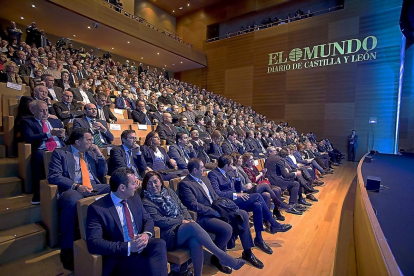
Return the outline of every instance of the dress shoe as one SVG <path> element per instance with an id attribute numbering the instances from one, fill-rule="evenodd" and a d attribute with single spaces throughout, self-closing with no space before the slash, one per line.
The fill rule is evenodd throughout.
<path id="1" fill-rule="evenodd" d="M 326 174 L 333 174 L 333 170 L 328 170 L 327 169 Z"/>
<path id="2" fill-rule="evenodd" d="M 246 260 L 248 262 L 255 267 L 261 269 L 264 267 L 264 264 L 258 259 L 256 257 L 252 252 L 249 254 L 247 254 L 244 250 L 242 254 L 242 259 Z"/>
<path id="3" fill-rule="evenodd" d="M 303 212 L 296 209 L 296 208 L 292 208 L 288 210 L 285 212 L 292 214 L 298 215 L 302 215 L 303 213 Z"/>
<path id="4" fill-rule="evenodd" d="M 279 207 L 275 207 L 273 210 L 273 216 L 276 217 L 277 220 L 284 221 L 285 219 L 285 217 L 283 216 L 278 208 Z"/>
<path id="5" fill-rule="evenodd" d="M 308 202 L 304 199 L 303 198 L 299 200 L 298 199 L 298 203 L 302 205 L 308 206 L 312 206 L 312 204 Z"/>
<path id="6" fill-rule="evenodd" d="M 62 263 L 63 267 L 67 270 L 73 271 L 74 269 L 74 253 L 72 249 L 61 249 L 60 256 L 60 260 Z"/>
<path id="7" fill-rule="evenodd" d="M 273 234 L 280 232 L 285 232 L 289 231 L 292 227 L 292 225 L 288 224 L 279 224 L 278 226 L 272 227 L 271 226 L 270 233 Z"/>
<path id="8" fill-rule="evenodd" d="M 322 181 L 318 180 L 314 180 L 313 183 L 313 185 L 317 186 L 321 186 L 325 183 Z"/>
<path id="9" fill-rule="evenodd" d="M 317 202 L 318 200 L 319 199 L 315 198 L 315 196 L 311 194 L 310 194 L 306 196 L 306 198 L 312 201 Z"/>
<path id="10" fill-rule="evenodd" d="M 211 258 L 211 264 L 215 266 L 217 269 L 223 273 L 227 274 L 231 274 L 232 273 L 232 269 L 231 268 L 227 266 L 221 265 L 218 258 L 214 255 Z"/>
<path id="11" fill-rule="evenodd" d="M 319 190 L 312 188 L 308 189 L 305 193 L 306 194 L 315 194 L 319 192 Z"/>
<path id="12" fill-rule="evenodd" d="M 295 207 L 296 210 L 303 213 L 307 211 L 309 207 L 304 205 L 297 204 Z"/>
<path id="13" fill-rule="evenodd" d="M 32 198 L 31 203 L 33 205 L 40 205 L 40 195 L 38 195 L 34 194 Z"/>
<path id="14" fill-rule="evenodd" d="M 273 252 L 273 251 L 270 246 L 268 246 L 264 241 L 258 242 L 260 241 L 254 241 L 254 243 L 255 247 L 259 248 L 262 251 L 267 254 L 271 255 Z"/>

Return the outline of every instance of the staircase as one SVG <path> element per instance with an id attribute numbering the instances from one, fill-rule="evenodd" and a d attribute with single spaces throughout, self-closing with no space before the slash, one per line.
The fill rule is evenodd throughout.
<path id="1" fill-rule="evenodd" d="M 22 194 L 23 188 L 22 181 L 18 177 L 18 158 L 6 158 L 6 147 L 3 141 L 3 133 L 0 133 L 0 275 L 69 275 L 72 273 L 62 268 L 59 258 L 59 249 L 51 249 L 46 247 L 46 231 L 40 224 L 41 218 L 40 205 L 31 205 L 32 194 Z"/>

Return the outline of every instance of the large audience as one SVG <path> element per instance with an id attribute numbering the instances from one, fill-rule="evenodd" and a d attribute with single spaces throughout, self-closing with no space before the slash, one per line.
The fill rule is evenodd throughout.
<path id="1" fill-rule="evenodd" d="M 32 144 L 32 159 L 33 204 L 40 204 L 39 182 L 44 179 L 58 186 L 61 240 L 61 260 L 65 268 L 73 271 L 73 243 L 77 236 L 77 219 L 76 202 L 82 198 L 108 194 L 88 207 L 87 242 L 89 253 L 103 255 L 103 270 L 105 275 L 141 271 L 145 275 L 166 275 L 167 251 L 185 247 L 189 250 L 195 276 L 202 275 L 203 259 L 203 246 L 213 253 L 211 263 L 221 271 L 228 274 L 240 268 L 247 262 L 260 270 L 265 266 L 253 253 L 253 247 L 271 255 L 274 250 L 263 240 L 262 231 L 272 234 L 289 231 L 293 225 L 283 223 L 285 213 L 301 216 L 317 201 L 318 187 L 325 185 L 321 179 L 332 173 L 344 156 L 326 139 L 317 140 L 314 133 L 299 133 L 287 123 L 273 121 L 249 107 L 191 84 L 169 77 L 168 72 L 140 64 L 115 62 L 108 54 L 101 57 L 95 56 L 93 50 L 75 49 L 71 43 L 52 45 L 43 31 L 38 31 L 35 22 L 28 27 L 26 41 L 22 41 L 21 32 L 12 21 L 8 39 L 0 41 L 2 48 L 0 58 L 0 81 L 29 85 L 33 95 L 21 97 L 15 124 L 15 140 Z M 110 128 L 116 121 L 120 110 L 125 110 L 134 123 L 155 129 L 143 137 L 138 137 L 136 132 L 130 129 L 123 131 L 120 137 L 114 137 Z M 239 237 L 243 250 L 241 260 L 228 255 L 226 251 L 235 247 L 235 242 Z M 44 151 L 52 151 L 48 174 L 44 174 Z M 178 177 L 182 178 L 175 191 L 164 182 Z M 172 273 L 180 273 L 185 265 L 171 264 Z M 160 238 L 154 238 L 154 225 L 160 228 Z M 254 227 L 254 238 L 250 230 L 250 219 Z M 110 185 L 105 184 L 106 175 L 110 175 Z M 109 157 L 104 156 L 103 149 L 108 149 Z M 113 144 L 116 138 L 120 138 L 121 143 Z M 265 160 L 264 165 L 259 166 L 259 160 Z M 213 241 L 209 234 L 214 234 Z M 197 215 L 194 219 L 191 212 Z"/>

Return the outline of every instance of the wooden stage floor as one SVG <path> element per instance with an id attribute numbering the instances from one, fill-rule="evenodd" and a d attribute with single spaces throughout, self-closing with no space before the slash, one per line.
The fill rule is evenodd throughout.
<path id="1" fill-rule="evenodd" d="M 356 175 L 357 163 L 346 162 L 335 170 L 335 174 L 324 177 L 325 186 L 319 188 L 320 192 L 315 195 L 319 200 L 311 209 L 301 216 L 294 215 L 285 213 L 286 219 L 285 223 L 290 223 L 294 227 L 288 232 L 271 235 L 263 231 L 264 240 L 274 249 L 273 255 L 268 255 L 255 248 L 253 253 L 266 265 L 262 271 L 247 264 L 238 271 L 233 271 L 232 276 L 243 275 L 281 275 L 285 276 L 296 275 L 331 275 L 333 267 L 339 224 L 343 202 L 351 184 Z M 13 262 L 0 266 L 0 275 L 47 275 L 73 275 L 73 272 L 63 269 L 59 260 L 59 249 L 47 249 L 47 250 L 27 256 Z M 225 275 L 212 266 L 209 261 L 210 253 L 206 252 L 203 275 Z M 235 248 L 228 253 L 235 257 L 241 257 L 242 250 L 239 239 Z"/>
<path id="2" fill-rule="evenodd" d="M 255 268 L 247 264 L 238 271 L 234 271 L 231 275 L 235 276 L 239 275 L 273 275 L 290 276 L 331 275 L 333 268 L 341 212 L 344 200 L 350 186 L 356 175 L 357 162 L 345 162 L 341 166 L 336 168 L 333 175 L 329 175 L 322 179 L 325 183 L 325 187 L 319 187 L 320 192 L 314 195 L 319 199 L 319 202 L 314 203 L 310 210 L 299 216 L 286 213 L 284 215 L 286 218 L 285 223 L 290 223 L 293 227 L 290 231 L 273 235 L 263 232 L 264 239 L 272 248 L 274 252 L 271 256 L 257 249 L 253 250 L 254 254 L 264 263 L 265 267 L 261 270 Z M 204 264 L 203 275 L 227 275 L 219 272 L 212 265 Z M 240 257 L 242 252 L 242 247 L 238 239 L 236 248 L 228 252 L 234 257 Z M 252 227 L 252 234 L 254 238 L 254 232 Z"/>

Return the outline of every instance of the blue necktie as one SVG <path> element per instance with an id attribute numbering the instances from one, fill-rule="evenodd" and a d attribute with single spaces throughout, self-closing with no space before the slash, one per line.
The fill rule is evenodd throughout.
<path id="1" fill-rule="evenodd" d="M 151 125 L 151 122 L 148 118 L 146 114 L 145 116 L 145 120 L 147 125 Z"/>

